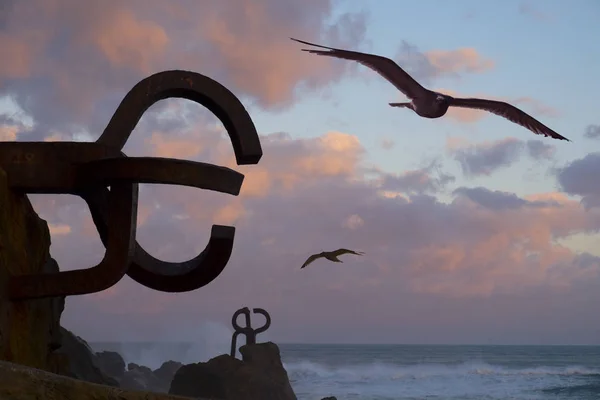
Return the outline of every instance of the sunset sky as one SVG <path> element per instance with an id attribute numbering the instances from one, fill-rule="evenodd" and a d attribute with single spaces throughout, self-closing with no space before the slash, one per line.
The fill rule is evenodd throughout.
<path id="1" fill-rule="evenodd" d="M 185 261 L 205 248 L 213 222 L 237 227 L 233 254 L 224 272 L 210 285 L 192 293 L 168 294 L 144 288 L 127 277 L 105 292 L 68 298 L 62 324 L 87 340 L 172 341 L 229 341 L 231 314 L 242 306 L 266 308 L 272 316 L 272 327 L 259 339 L 280 342 L 528 344 L 600 344 L 600 106 L 600 3 L 595 0 L 481 1 L 359 1 L 295 0 L 145 1 L 8 0 L 0 11 L 0 140 L 96 141 L 125 94 L 143 77 L 167 69 L 195 70 L 220 82 L 237 95 L 249 111 L 260 135 L 264 156 L 257 165 L 237 167 L 229 139 L 218 119 L 196 103 L 172 99 L 159 102 L 144 115 L 124 149 L 128 155 L 173 157 L 222 164 L 246 174 L 239 197 L 189 188 L 144 184 L 140 189 L 137 239 L 148 252 L 167 261 Z M 389 102 L 405 100 L 401 93 L 376 73 L 355 63 L 310 55 L 288 37 L 391 57 L 428 88 L 458 96 L 483 96 L 512 102 L 574 142 L 546 139 L 493 114 L 455 109 L 439 120 L 420 118 L 410 110 L 388 107 Z M 40 216 L 48 221 L 52 237 L 51 253 L 63 270 L 86 268 L 97 264 L 105 253 L 84 201 L 68 195 L 35 195 L 30 197 Z M 365 251 L 365 256 L 342 256 L 344 263 L 316 262 L 302 271 L 298 267 L 312 253 L 342 247 Z"/>

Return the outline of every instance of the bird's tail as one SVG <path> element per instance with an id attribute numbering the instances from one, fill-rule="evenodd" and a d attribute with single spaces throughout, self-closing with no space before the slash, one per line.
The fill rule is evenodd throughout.
<path id="1" fill-rule="evenodd" d="M 411 105 L 411 103 L 389 103 L 390 106 L 395 107 L 401 107 L 412 108 Z"/>

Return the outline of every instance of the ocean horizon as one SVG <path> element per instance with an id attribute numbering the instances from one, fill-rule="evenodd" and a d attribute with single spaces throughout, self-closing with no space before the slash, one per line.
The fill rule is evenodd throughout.
<path id="1" fill-rule="evenodd" d="M 335 396 L 340 400 L 402 400 L 433 399 L 464 400 L 542 400 L 556 399 L 577 400 L 600 400 L 600 345 L 521 345 L 499 344 L 458 345 L 454 344 L 320 344 L 278 343 L 283 362 L 298 400 L 319 400 L 327 396 Z M 172 360 L 187 363 L 201 362 L 230 351 L 223 343 L 217 346 L 187 342 L 89 342 L 94 351 L 108 350 L 119 352 L 126 361 L 157 368 L 165 361 Z"/>

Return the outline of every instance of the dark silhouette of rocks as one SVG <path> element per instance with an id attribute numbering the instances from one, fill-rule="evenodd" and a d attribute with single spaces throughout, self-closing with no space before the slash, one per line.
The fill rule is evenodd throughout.
<path id="1" fill-rule="evenodd" d="M 112 351 L 103 351 L 95 353 L 98 367 L 107 375 L 112 377 L 119 381 L 121 380 L 125 372 L 125 362 L 123 358 L 119 353 Z"/>
<path id="2" fill-rule="evenodd" d="M 33 208 L 29 199 L 25 193 L 12 191 L 8 185 L 8 178 L 4 170 L 0 167 L 0 360 L 12 362 L 56 373 L 62 366 L 64 359 L 63 355 L 56 355 L 55 350 L 60 347 L 60 317 L 64 307 L 64 297 L 53 297 L 24 302 L 10 302 L 6 297 L 6 287 L 2 286 L 10 276 L 59 272 L 59 267 L 55 260 L 50 257 L 50 236 L 47 222 L 39 217 Z"/>
<path id="3" fill-rule="evenodd" d="M 337 400 L 337 398 L 333 396 L 329 396 L 329 397 L 322 398 L 321 400 Z"/>
<path id="4" fill-rule="evenodd" d="M 169 392 L 171 394 L 193 397 L 207 397 L 222 400 L 251 400 L 258 399 L 281 400 L 295 400 L 296 398 L 289 381 L 287 373 L 281 361 L 279 349 L 277 345 L 271 342 L 241 346 L 242 361 L 228 355 L 221 355 L 206 362 L 184 365 L 178 370 L 173 379 Z"/>
<path id="5" fill-rule="evenodd" d="M 119 388 L 91 383 L 55 374 L 42 370 L 0 360 L 0 400 L 30 400 L 34 399 L 53 400 L 100 400 L 108 399 L 131 400 L 192 400 L 189 398 L 171 395 L 163 393 L 152 393 L 140 391 L 127 391 Z M 203 400 L 201 397 L 194 400 Z"/>
<path id="6" fill-rule="evenodd" d="M 176 373 L 183 365 L 182 363 L 170 360 L 165 362 L 157 369 L 153 371 L 154 375 L 160 380 L 167 383 L 166 390 L 165 388 L 164 392 L 168 392 L 172 381 Z"/>
<path id="7" fill-rule="evenodd" d="M 94 383 L 102 384 L 115 387 L 119 386 L 118 381 L 104 373 L 98 366 L 95 354 L 86 341 L 61 326 L 62 346 L 55 352 L 66 356 L 67 362 L 58 372 L 63 375 L 89 382 Z"/>
<path id="8" fill-rule="evenodd" d="M 124 374 L 120 382 L 120 387 L 129 390 L 139 390 L 155 392 L 168 392 L 168 384 L 162 383 L 154 374 L 150 368 L 133 363 L 128 363 L 128 369 Z"/>

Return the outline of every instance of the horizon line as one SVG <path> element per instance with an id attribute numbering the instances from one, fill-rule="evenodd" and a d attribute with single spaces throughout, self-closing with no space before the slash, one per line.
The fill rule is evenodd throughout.
<path id="1" fill-rule="evenodd" d="M 498 346 L 513 347 L 600 347 L 600 343 L 596 344 L 526 344 L 486 343 L 347 343 L 315 342 L 311 343 L 291 342 L 277 342 L 271 340 L 258 343 L 257 344 L 269 342 L 269 341 L 279 345 L 326 346 L 447 346 L 467 346 L 490 347 Z M 124 344 L 193 344 L 196 342 L 187 340 L 177 341 L 135 341 L 131 340 L 119 341 L 85 340 L 89 343 Z"/>

